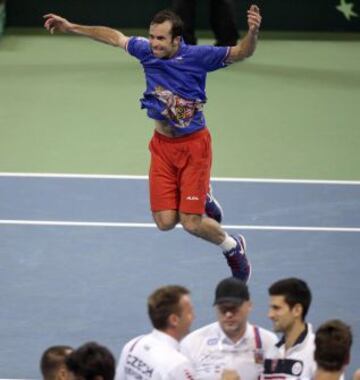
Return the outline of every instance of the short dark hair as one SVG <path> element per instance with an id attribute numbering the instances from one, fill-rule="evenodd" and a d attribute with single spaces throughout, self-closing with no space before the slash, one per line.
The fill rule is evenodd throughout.
<path id="1" fill-rule="evenodd" d="M 102 346 L 95 342 L 89 342 L 84 344 L 70 354 L 66 360 L 66 365 L 69 371 L 71 371 L 77 377 L 87 380 L 94 380 L 96 376 L 101 376 L 103 380 L 113 380 L 115 375 L 115 360 L 113 354 L 104 346 Z"/>
<path id="2" fill-rule="evenodd" d="M 340 320 L 329 320 L 321 325 L 317 330 L 315 337 L 315 348 L 314 357 L 318 367 L 327 371 L 339 371 L 350 362 L 350 351 L 352 343 L 352 334 L 350 326 L 349 326 Z"/>
<path id="3" fill-rule="evenodd" d="M 161 24 L 167 21 L 168 21 L 172 24 L 171 33 L 173 39 L 178 36 L 182 36 L 183 32 L 183 22 L 179 16 L 171 10 L 170 9 L 166 9 L 160 11 L 156 13 L 151 22 L 151 24 Z"/>
<path id="4" fill-rule="evenodd" d="M 65 365 L 65 360 L 67 356 L 71 353 L 72 347 L 64 345 L 58 345 L 56 346 L 52 346 L 46 349 L 43 353 L 40 362 L 40 369 L 44 380 L 52 380 L 56 378 L 57 371 L 59 370 L 62 365 Z"/>
<path id="5" fill-rule="evenodd" d="M 296 304 L 300 304 L 302 307 L 302 319 L 304 321 L 311 303 L 312 297 L 310 289 L 305 281 L 297 278 L 286 278 L 278 281 L 272 284 L 269 289 L 269 294 L 272 296 L 276 296 L 280 295 L 284 296 L 286 302 L 289 306 L 292 309 Z"/>
<path id="6" fill-rule="evenodd" d="M 168 325 L 168 317 L 172 314 L 180 315 L 181 309 L 179 303 L 182 296 L 190 294 L 189 290 L 182 286 L 176 285 L 168 285 L 160 288 L 154 291 L 148 298 L 148 313 L 151 321 L 154 328 L 161 330 L 164 330 Z"/>

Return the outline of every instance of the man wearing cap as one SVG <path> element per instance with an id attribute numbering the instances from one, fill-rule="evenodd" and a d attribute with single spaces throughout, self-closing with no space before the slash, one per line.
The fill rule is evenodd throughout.
<path id="1" fill-rule="evenodd" d="M 248 288 L 245 283 L 236 278 L 226 278 L 217 285 L 214 303 L 217 315 L 217 322 L 205 326 L 188 335 L 181 343 L 181 351 L 192 361 L 196 374 L 196 379 L 204 380 L 209 379 L 220 379 L 225 370 L 232 370 L 237 372 L 241 380 L 257 380 L 262 371 L 263 365 L 263 359 L 278 340 L 273 333 L 248 322 L 248 317 L 252 307 Z"/>

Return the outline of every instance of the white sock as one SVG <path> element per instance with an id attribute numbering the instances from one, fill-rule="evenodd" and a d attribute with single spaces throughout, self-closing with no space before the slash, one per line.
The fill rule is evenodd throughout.
<path id="1" fill-rule="evenodd" d="M 222 250 L 226 252 L 234 248 L 235 248 L 237 243 L 235 239 L 226 233 L 225 233 L 226 235 L 224 241 L 220 244 L 219 245 L 222 249 Z"/>

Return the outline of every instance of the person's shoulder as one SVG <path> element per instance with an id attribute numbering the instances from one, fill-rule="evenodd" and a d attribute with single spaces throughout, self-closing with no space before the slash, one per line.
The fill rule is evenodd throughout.
<path id="1" fill-rule="evenodd" d="M 204 344 L 207 344 L 209 340 L 214 340 L 218 339 L 219 332 L 219 328 L 218 321 L 204 326 L 192 332 L 185 337 L 180 343 L 181 349 L 184 352 L 189 350 L 193 351 L 194 349 L 198 348 Z"/>
<path id="2" fill-rule="evenodd" d="M 278 341 L 278 338 L 276 334 L 273 332 L 269 330 L 262 327 L 258 326 L 261 337 L 266 339 L 274 343 L 275 345 Z"/>
<path id="3" fill-rule="evenodd" d="M 168 347 L 167 350 L 162 352 L 158 351 L 157 354 L 157 359 L 162 363 L 160 363 L 164 370 L 168 372 L 169 372 L 177 368 L 191 366 L 191 364 L 188 357 L 182 352 L 175 349 L 172 349 Z M 164 357 L 166 357 L 166 360 L 164 360 Z M 159 354 L 161 353 L 162 355 Z"/>
<path id="4" fill-rule="evenodd" d="M 207 50 L 212 48 L 212 46 L 210 45 L 186 45 L 186 47 L 185 51 L 187 51 L 189 53 L 194 53 L 192 54 L 200 53 Z"/>
<path id="5" fill-rule="evenodd" d="M 140 335 L 133 338 L 126 342 L 124 346 L 123 347 L 123 352 L 130 350 L 133 350 L 138 343 L 149 336 L 149 334 L 143 334 L 145 335 Z"/>
<path id="6" fill-rule="evenodd" d="M 204 54 L 207 54 L 212 51 L 215 47 L 210 45 L 184 45 L 186 46 L 181 49 L 182 50 L 182 54 L 188 57 L 203 57 Z"/>
<path id="7" fill-rule="evenodd" d="M 129 45 L 136 46 L 137 48 L 148 49 L 150 52 L 150 44 L 148 39 L 144 37 L 140 36 L 131 36 L 133 37 L 129 37 L 128 43 L 128 47 Z"/>
<path id="8" fill-rule="evenodd" d="M 313 327 L 311 323 L 306 323 L 308 331 L 308 334 L 309 338 L 314 339 L 315 339 L 315 335 Z"/>
<path id="9" fill-rule="evenodd" d="M 313 358 L 313 354 L 312 353 L 315 349 L 315 333 L 314 333 L 312 325 L 308 323 L 307 325 L 308 331 L 307 338 L 305 339 L 307 348 L 310 353 L 312 358 Z"/>
<path id="10" fill-rule="evenodd" d="M 140 42 L 145 44 L 149 44 L 149 39 L 145 37 L 141 36 L 133 36 L 129 37 L 129 40 L 132 41 Z"/>
<path id="11" fill-rule="evenodd" d="M 126 50 L 132 55 L 137 56 L 135 57 L 141 58 L 145 55 L 151 54 L 151 50 L 149 41 L 147 38 L 139 36 L 133 36 L 129 38 L 126 46 Z"/>
<path id="12" fill-rule="evenodd" d="M 198 339 L 202 337 L 205 338 L 210 337 L 208 336 L 218 332 L 219 328 L 218 322 L 213 322 L 215 323 L 208 324 L 197 329 L 192 332 L 186 336 L 182 342 L 186 340 L 190 341 L 190 340 L 194 339 Z"/>

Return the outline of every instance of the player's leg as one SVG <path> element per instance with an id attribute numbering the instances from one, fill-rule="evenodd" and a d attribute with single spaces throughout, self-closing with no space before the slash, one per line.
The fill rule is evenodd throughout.
<path id="1" fill-rule="evenodd" d="M 172 149 L 166 145 L 166 139 L 165 139 L 157 133 L 155 133 L 149 144 L 149 148 L 151 155 L 151 160 L 149 174 L 149 184 L 150 202 L 153 218 L 157 226 L 161 231 L 165 231 L 173 229 L 179 221 L 178 208 L 179 197 L 178 193 L 176 168 L 172 164 L 168 157 L 168 149 Z"/>
<path id="2" fill-rule="evenodd" d="M 198 214 L 192 214 L 180 212 L 179 215 L 180 222 L 184 229 L 188 232 L 196 236 L 201 238 L 214 244 L 219 245 L 225 240 L 226 234 L 221 227 L 219 223 L 212 219 L 204 217 Z"/>
<path id="3" fill-rule="evenodd" d="M 175 210 L 162 210 L 164 211 L 160 211 L 152 212 L 152 214 L 153 218 L 159 230 L 163 231 L 167 231 L 173 229 L 179 221 L 179 215 L 177 211 Z"/>
<path id="4" fill-rule="evenodd" d="M 237 28 L 235 17 L 235 8 L 233 0 L 210 0 L 210 23 L 215 35 L 216 41 L 216 46 L 231 46 L 236 45 L 239 35 Z"/>
<path id="5" fill-rule="evenodd" d="M 203 217 L 207 192 L 209 187 L 211 164 L 211 138 L 207 128 L 188 139 L 179 149 L 183 151 L 183 155 L 187 155 L 184 166 L 181 171 L 180 182 L 180 199 L 179 208 L 180 222 L 186 231 L 221 247 L 234 276 L 239 278 L 246 282 L 249 278 L 251 269 L 245 251 L 245 240 L 241 237 L 228 235 L 222 228 L 220 224 L 214 220 L 210 218 Z"/>
<path id="6" fill-rule="evenodd" d="M 188 44 L 193 45 L 197 45 L 197 39 L 195 35 L 196 13 L 196 0 L 173 0 L 172 3 L 175 13 L 177 13 L 182 20 L 184 24 L 184 30 L 183 35 L 184 41 Z"/>
<path id="7" fill-rule="evenodd" d="M 246 283 L 249 279 L 251 274 L 251 265 L 246 254 L 246 243 L 244 237 L 241 235 L 236 236 L 228 235 L 221 227 L 221 225 L 214 220 L 210 218 L 203 217 L 202 215 L 184 213 L 180 212 L 180 222 L 185 230 L 190 233 L 207 241 L 217 245 L 221 248 L 234 277 L 239 278 Z"/>

